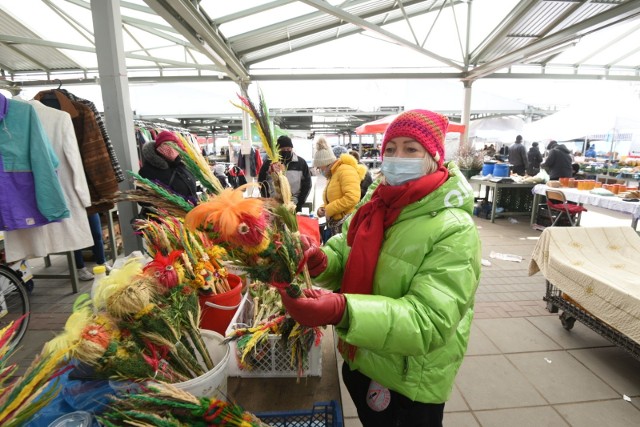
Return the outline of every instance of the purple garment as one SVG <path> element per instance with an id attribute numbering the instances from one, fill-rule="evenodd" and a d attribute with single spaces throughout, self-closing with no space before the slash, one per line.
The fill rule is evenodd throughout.
<path id="1" fill-rule="evenodd" d="M 0 92 L 0 120 L 3 120 L 6 115 L 7 115 L 9 103 L 6 97 L 4 97 Z"/>
<path id="2" fill-rule="evenodd" d="M 7 172 L 4 170 L 2 157 L 0 154 L 0 188 L 4 189 L 0 194 L 0 205 L 11 208 L 0 210 L 1 222 L 6 230 L 10 230 L 30 228 L 44 225 L 55 221 L 50 221 L 39 212 L 35 195 L 36 194 L 34 177 L 32 172 Z M 25 197 L 25 195 L 31 195 L 31 197 Z M 8 190 L 15 189 L 15 192 Z"/>

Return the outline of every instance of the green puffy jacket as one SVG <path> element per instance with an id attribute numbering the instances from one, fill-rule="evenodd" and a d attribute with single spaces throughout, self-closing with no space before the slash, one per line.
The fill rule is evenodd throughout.
<path id="1" fill-rule="evenodd" d="M 473 315 L 474 297 L 479 280 L 481 268 L 480 240 L 472 217 L 473 193 L 471 187 L 454 164 L 448 164 L 450 177 L 442 186 L 424 198 L 404 208 L 394 224 L 386 230 L 375 272 L 372 295 L 346 294 L 347 309 L 344 318 L 336 328 L 338 336 L 345 342 L 358 347 L 355 360 L 349 361 L 347 355 L 343 354 L 350 366 L 383 385 L 415 401 L 427 403 L 443 403 L 449 398 L 456 375 L 467 347 Z M 345 241 L 348 224 L 344 224 L 343 233 L 332 237 L 323 248 L 328 258 L 327 270 L 313 280 L 321 286 L 333 290 L 340 288 L 342 274 L 350 249 Z M 363 201 L 367 201 L 372 193 L 371 189 Z"/>

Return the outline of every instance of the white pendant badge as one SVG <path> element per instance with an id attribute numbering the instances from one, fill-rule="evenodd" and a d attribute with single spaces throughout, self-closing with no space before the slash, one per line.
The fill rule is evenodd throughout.
<path id="1" fill-rule="evenodd" d="M 372 380 L 370 383 L 367 393 L 367 398 L 366 400 L 369 407 L 374 411 L 379 412 L 384 411 L 388 407 L 390 403 L 391 397 L 389 389 Z"/>

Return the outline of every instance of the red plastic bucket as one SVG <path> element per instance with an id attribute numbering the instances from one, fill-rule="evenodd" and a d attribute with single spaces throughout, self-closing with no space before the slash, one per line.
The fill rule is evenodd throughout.
<path id="1" fill-rule="evenodd" d="M 242 297 L 241 293 L 242 287 L 242 281 L 240 277 L 235 275 L 229 274 L 227 277 L 231 290 L 221 294 L 216 294 L 208 296 L 200 296 L 199 301 L 202 312 L 202 317 L 200 323 L 201 328 L 215 331 L 224 336 L 225 332 L 241 302 Z"/>

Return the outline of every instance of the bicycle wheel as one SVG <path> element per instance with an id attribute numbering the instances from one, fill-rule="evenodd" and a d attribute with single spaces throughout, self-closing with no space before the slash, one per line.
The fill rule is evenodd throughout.
<path id="1" fill-rule="evenodd" d="M 12 345 L 18 344 L 24 335 L 27 329 L 29 320 L 30 306 L 28 295 L 22 280 L 16 272 L 7 266 L 0 264 L 0 329 L 2 329 L 12 322 L 20 318 L 21 316 L 26 315 L 16 332 L 12 340 Z"/>

